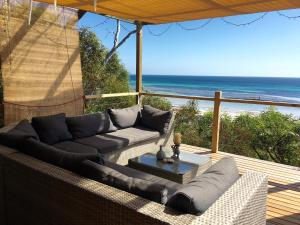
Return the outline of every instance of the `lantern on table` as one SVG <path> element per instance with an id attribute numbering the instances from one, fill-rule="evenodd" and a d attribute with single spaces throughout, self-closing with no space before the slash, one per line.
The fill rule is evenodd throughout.
<path id="1" fill-rule="evenodd" d="M 182 135 L 179 133 L 175 133 L 174 136 L 173 141 L 174 143 L 175 144 L 171 146 L 172 150 L 173 150 L 173 154 L 172 158 L 175 159 L 179 159 L 180 151 L 179 146 L 180 148 L 181 140 Z"/>

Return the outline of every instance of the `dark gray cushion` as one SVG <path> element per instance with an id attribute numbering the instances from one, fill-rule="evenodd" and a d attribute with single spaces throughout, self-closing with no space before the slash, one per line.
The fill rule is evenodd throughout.
<path id="1" fill-rule="evenodd" d="M 112 152 L 112 151 L 120 149 L 125 147 L 128 146 L 129 142 L 129 140 L 124 138 L 115 137 L 109 136 L 111 135 L 103 134 L 105 135 L 90 136 L 92 137 L 81 138 L 74 140 L 75 142 L 88 146 L 92 147 L 97 149 L 99 153 L 104 154 Z"/>
<path id="2" fill-rule="evenodd" d="M 167 205 L 184 213 L 199 214 L 203 213 L 207 209 L 234 183 L 239 179 L 239 173 L 236 164 L 233 157 L 227 157 L 222 159 L 212 166 L 206 171 L 201 175 L 195 178 L 190 182 L 177 191 L 168 201 Z"/>
<path id="3" fill-rule="evenodd" d="M 100 163 L 103 161 L 98 153 L 73 153 L 61 150 L 36 140 L 32 138 L 25 140 L 22 150 L 22 152 L 29 155 L 33 157 L 54 165 L 70 170 L 76 172 L 78 172 L 80 168 L 81 164 L 81 162 L 88 159 L 89 160 L 94 161 Z"/>
<path id="4" fill-rule="evenodd" d="M 72 136 L 68 129 L 66 122 L 65 114 L 64 113 L 60 113 L 60 114 L 38 117 L 33 117 L 32 120 L 32 124 L 34 128 L 38 134 L 41 141 L 51 145 L 61 141 L 71 140 Z"/>
<path id="5" fill-rule="evenodd" d="M 155 139 L 160 137 L 160 133 L 158 131 L 147 128 L 141 126 L 137 126 L 135 127 L 131 127 L 123 129 L 118 130 L 115 132 L 110 133 L 105 135 L 107 137 L 116 138 L 120 138 L 128 140 L 128 145 L 130 146 L 134 144 L 139 143 L 150 140 Z"/>
<path id="6" fill-rule="evenodd" d="M 82 138 L 74 140 L 75 142 L 79 143 L 96 148 L 97 148 L 99 152 L 103 154 L 110 153 L 116 150 L 139 143 L 155 139 L 160 137 L 159 132 L 142 127 L 132 127 L 119 130 L 118 131 L 106 134 L 98 135 L 90 137 Z"/>
<path id="7" fill-rule="evenodd" d="M 17 150 L 20 150 L 23 146 L 24 141 L 29 138 L 32 138 L 31 135 L 24 135 L 16 134 L 4 133 L 0 133 L 0 144 Z"/>
<path id="8" fill-rule="evenodd" d="M 107 112 L 102 112 L 104 113 L 99 113 L 83 115 L 79 116 L 71 117 L 67 117 L 66 120 L 69 130 L 74 138 L 79 138 L 91 136 L 95 135 L 99 133 L 105 133 L 110 132 L 118 130 L 117 129 L 113 124 Z"/>
<path id="9" fill-rule="evenodd" d="M 139 105 L 136 105 L 134 106 L 122 109 L 108 109 L 109 114 L 115 126 L 116 126 L 119 128 L 125 128 L 130 127 L 136 125 L 139 120 L 140 116 L 140 110 L 141 110 Z"/>
<path id="10" fill-rule="evenodd" d="M 35 130 L 31 124 L 27 119 L 23 119 L 25 120 L 20 121 L 15 127 L 7 132 L 7 133 L 17 135 L 24 135 L 28 137 L 29 136 L 38 140 L 39 140 L 39 137 Z"/>
<path id="11" fill-rule="evenodd" d="M 148 105 L 145 105 L 142 110 L 141 123 L 143 125 L 150 128 L 158 131 L 163 134 L 165 134 L 168 130 L 170 121 L 172 117 L 172 112 L 170 111 L 163 111 L 152 107 Z"/>
<path id="12" fill-rule="evenodd" d="M 5 133 L 0 133 L 0 144 L 4 145 L 5 146 L 19 150 L 22 148 L 23 144 L 24 141 L 29 138 L 33 138 L 38 140 L 39 138 L 36 132 L 28 120 L 22 120 L 13 128 L 7 132 Z"/>
<path id="13" fill-rule="evenodd" d="M 165 204 L 167 200 L 167 196 L 168 192 L 165 186 L 160 184 L 154 183 L 153 182 L 127 176 L 113 169 L 96 163 L 88 160 L 82 162 L 81 172 L 83 176 L 85 176 L 89 178 L 119 189 L 129 192 L 159 203 Z"/>
<path id="14" fill-rule="evenodd" d="M 176 191 L 183 186 L 182 185 L 182 184 L 177 183 L 160 177 L 152 175 L 148 173 L 144 172 L 125 166 L 120 165 L 112 162 L 106 161 L 105 161 L 104 165 L 113 169 L 127 176 L 140 179 L 149 181 L 155 183 L 163 185 L 165 185 L 168 190 L 168 196 L 171 196 Z"/>
<path id="15" fill-rule="evenodd" d="M 89 146 L 78 143 L 71 141 L 63 141 L 65 142 L 60 142 L 53 145 L 55 147 L 59 149 L 61 149 L 68 152 L 75 153 L 96 153 L 98 152 L 97 149 Z"/>

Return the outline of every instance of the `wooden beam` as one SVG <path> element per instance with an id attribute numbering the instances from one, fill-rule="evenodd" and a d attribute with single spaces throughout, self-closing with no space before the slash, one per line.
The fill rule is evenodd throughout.
<path id="1" fill-rule="evenodd" d="M 218 152 L 219 142 L 220 123 L 220 109 L 222 93 L 221 91 L 217 91 L 218 92 L 215 92 L 214 110 L 213 117 L 212 134 L 212 153 L 214 153 Z"/>
<path id="2" fill-rule="evenodd" d="M 136 39 L 136 92 L 142 93 L 142 24 L 138 22 L 136 25 L 137 26 Z M 137 96 L 136 101 L 137 105 L 138 104 L 140 103 L 139 98 L 141 96 Z"/>

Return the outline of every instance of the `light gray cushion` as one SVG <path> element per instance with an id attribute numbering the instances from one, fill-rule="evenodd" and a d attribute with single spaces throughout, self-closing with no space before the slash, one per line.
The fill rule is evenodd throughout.
<path id="1" fill-rule="evenodd" d="M 84 138 L 76 139 L 75 142 L 79 143 L 96 148 L 97 148 L 100 153 L 104 154 L 129 146 L 142 142 L 150 140 L 157 138 L 161 137 L 160 136 L 159 132 L 151 130 L 146 128 L 140 127 L 129 127 L 131 128 L 122 129 L 112 133 L 93 136 Z"/>
<path id="2" fill-rule="evenodd" d="M 82 166 L 81 171 L 82 175 L 100 182 L 111 186 L 140 196 L 159 203 L 165 204 L 167 200 L 167 196 L 168 192 L 165 186 L 160 184 L 145 180 L 128 176 L 121 173 L 113 169 L 96 163 L 88 160 L 82 162 Z"/>
<path id="3" fill-rule="evenodd" d="M 145 105 L 142 110 L 141 123 L 143 125 L 147 127 L 158 131 L 163 134 L 167 133 L 172 116 L 172 112 L 170 111 L 166 111 L 160 110 L 150 106 L 151 105 Z"/>
<path id="4" fill-rule="evenodd" d="M 61 149 L 68 152 L 75 153 L 96 153 L 98 152 L 97 149 L 89 146 L 78 143 L 71 141 L 65 141 L 52 145 L 55 147 L 59 149 Z"/>
<path id="5" fill-rule="evenodd" d="M 168 201 L 167 205 L 184 213 L 199 214 L 203 213 L 207 209 L 234 183 L 236 182 L 239 177 L 239 173 L 235 162 L 233 157 L 227 157 L 222 159 L 212 166 L 206 171 L 201 175 L 195 178 L 176 192 L 174 194 Z"/>
<path id="6" fill-rule="evenodd" d="M 125 128 L 130 127 L 136 125 L 139 120 L 140 114 L 140 110 L 141 110 L 139 105 L 136 105 L 131 107 L 120 109 L 108 109 L 109 114 L 115 126 L 116 126 L 119 128 Z"/>
<path id="7" fill-rule="evenodd" d="M 160 134 L 158 131 L 150 129 L 141 126 L 137 126 L 135 127 L 131 127 L 124 129 L 122 129 L 112 133 L 105 135 L 107 136 L 119 138 L 123 138 L 128 140 L 128 145 L 132 145 L 138 143 L 161 137 L 160 136 Z"/>

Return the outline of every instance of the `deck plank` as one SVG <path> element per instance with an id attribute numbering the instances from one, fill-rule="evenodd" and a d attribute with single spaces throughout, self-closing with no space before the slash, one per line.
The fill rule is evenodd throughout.
<path id="1" fill-rule="evenodd" d="M 223 152 L 213 153 L 208 149 L 187 145 L 182 145 L 182 150 L 199 154 L 208 154 L 211 156 L 213 163 L 224 157 L 230 156 L 234 157 L 241 173 L 243 173 L 248 170 L 266 173 L 268 175 L 269 185 L 267 205 L 267 213 L 266 217 L 267 225 L 300 225 L 300 168 L 257 159 L 232 154 Z"/>

